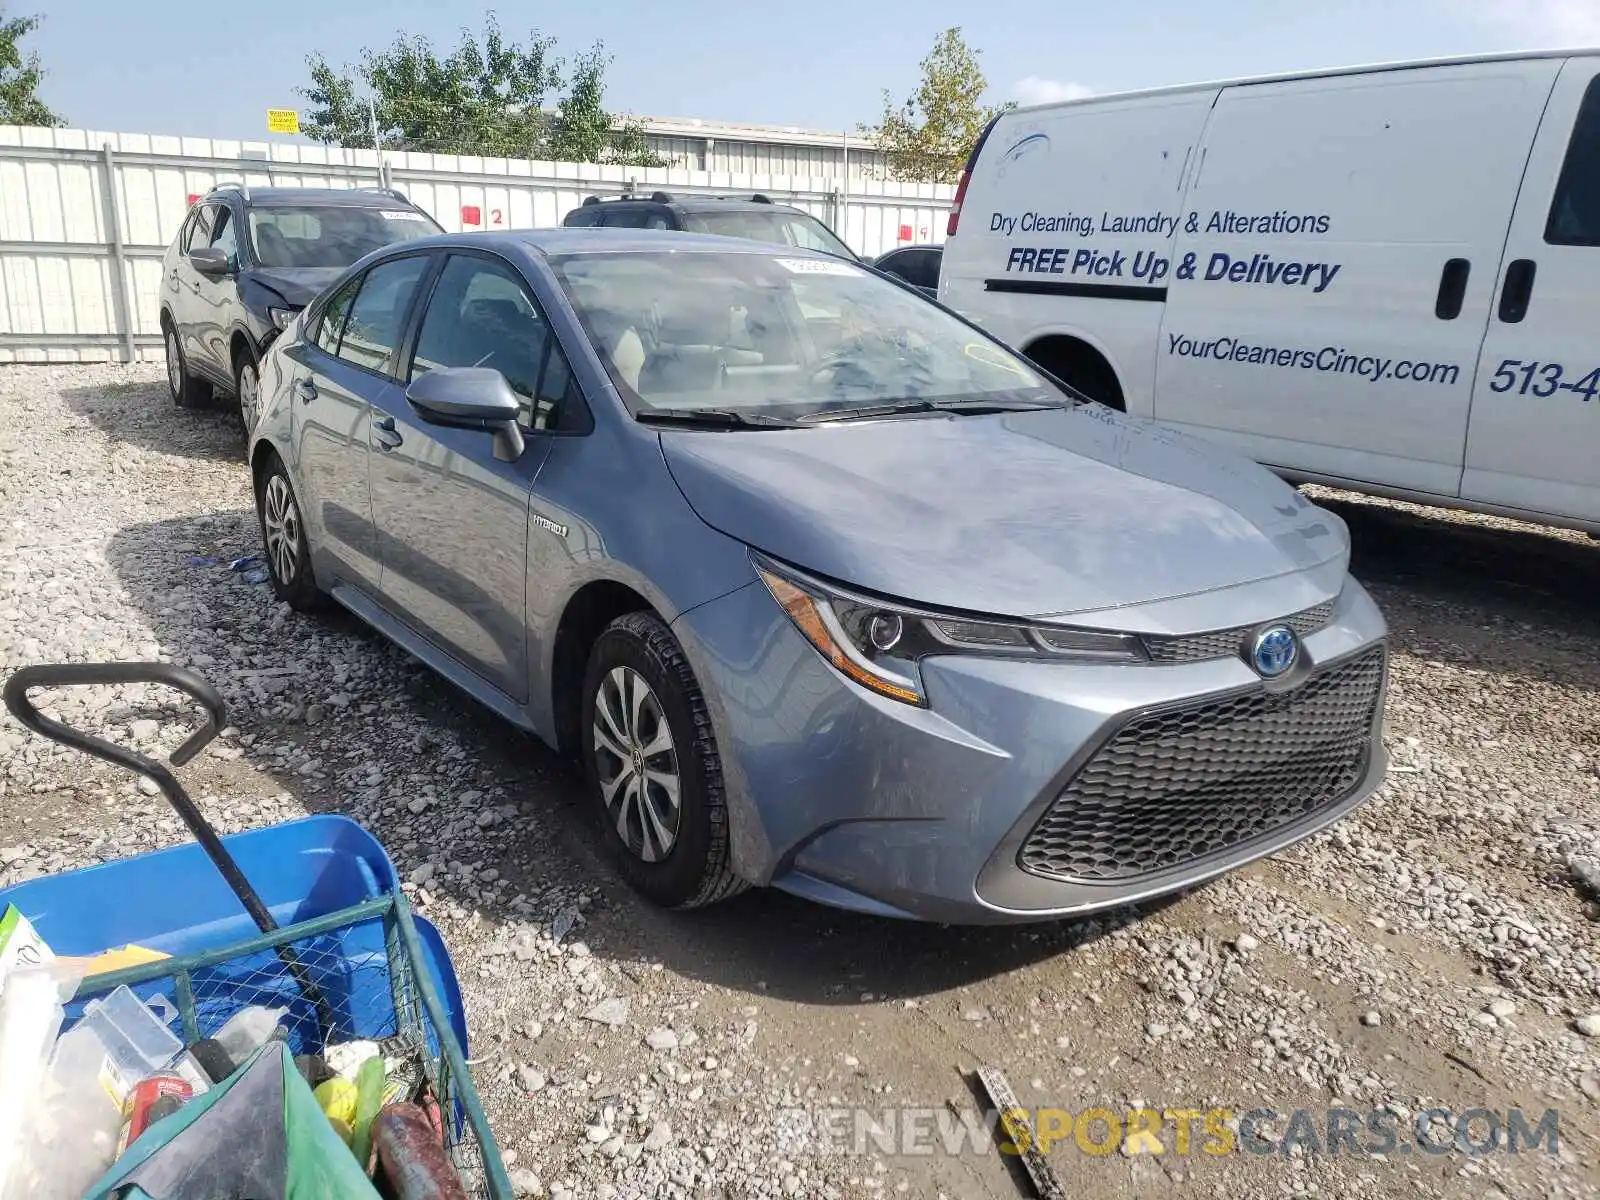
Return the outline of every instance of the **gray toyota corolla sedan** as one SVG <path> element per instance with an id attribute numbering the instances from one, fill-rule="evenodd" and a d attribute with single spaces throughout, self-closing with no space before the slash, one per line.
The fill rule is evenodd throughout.
<path id="1" fill-rule="evenodd" d="M 603 229 L 424 238 L 366 257 L 287 329 L 264 363 L 265 407 L 250 442 L 257 503 L 276 595 L 297 609 L 337 600 L 506 719 L 583 760 L 595 813 L 630 882 L 664 906 L 700 906 L 757 883 L 864 912 L 962 922 L 1036 920 L 1121 904 L 1194 884 L 1306 837 L 1359 804 L 1382 780 L 1385 622 L 1349 573 L 1346 528 L 1263 469 L 1200 441 L 1081 400 L 974 327 L 870 269 L 806 251 L 693 235 Z"/>

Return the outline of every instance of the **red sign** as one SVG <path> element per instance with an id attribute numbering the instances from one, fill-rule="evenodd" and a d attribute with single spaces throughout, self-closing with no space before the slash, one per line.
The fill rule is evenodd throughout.
<path id="1" fill-rule="evenodd" d="M 901 225 L 899 229 L 898 241 L 910 241 L 914 238 L 911 225 Z"/>
<path id="2" fill-rule="evenodd" d="M 189 207 L 193 207 L 202 197 L 198 194 L 191 193 L 187 195 L 187 203 Z"/>
<path id="3" fill-rule="evenodd" d="M 461 221 L 464 226 L 478 226 L 482 224 L 481 207 L 475 206 L 463 206 L 461 210 Z"/>

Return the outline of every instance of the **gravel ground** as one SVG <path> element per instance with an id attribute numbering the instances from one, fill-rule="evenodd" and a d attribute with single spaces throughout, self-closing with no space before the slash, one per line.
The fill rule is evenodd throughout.
<path id="1" fill-rule="evenodd" d="M 1563 532 L 1317 492 L 1352 525 L 1359 574 L 1373 589 L 1394 631 L 1388 734 L 1395 772 L 1380 796 L 1328 834 L 1169 904 L 1096 921 L 1002 930 L 943 929 L 856 918 L 760 891 L 696 915 L 646 908 L 605 869 L 568 768 L 347 617 L 299 618 L 227 568 L 191 565 L 197 555 L 227 560 L 259 548 L 241 447 L 228 414 L 175 411 L 154 366 L 0 368 L 0 669 L 46 661 L 163 657 L 201 670 L 228 698 L 233 729 L 182 775 L 224 831 L 333 810 L 366 823 L 390 849 L 418 906 L 442 926 L 465 989 L 476 1073 L 521 1190 L 556 1197 L 1013 1197 L 1025 1193 L 1012 1163 L 992 1153 L 918 1155 L 868 1138 L 858 1154 L 828 1154 L 795 1133 L 794 1109 L 909 1106 L 959 1114 L 977 1107 L 965 1074 L 982 1061 L 1003 1067 L 1025 1105 L 1126 1108 L 1386 1108 L 1398 1116 L 1404 1145 L 1382 1158 L 1318 1152 L 1290 1138 L 1265 1155 L 1180 1153 L 1169 1122 L 1164 1153 L 1083 1153 L 1069 1139 L 1050 1156 L 1072 1196 L 1567 1197 L 1600 1195 L 1600 915 L 1578 878 L 1600 853 L 1600 546 Z M 177 841 L 178 820 L 126 776 L 34 738 L 0 720 L 0 885 Z M 1412 1115 L 1431 1107 L 1560 1110 L 1559 1154 L 1408 1154 Z M 171 749 L 188 727 L 170 694 L 135 687 L 45 697 L 58 714 L 149 749 Z"/>

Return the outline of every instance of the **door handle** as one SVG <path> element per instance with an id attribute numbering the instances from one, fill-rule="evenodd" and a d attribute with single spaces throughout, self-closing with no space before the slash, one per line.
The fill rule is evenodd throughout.
<path id="1" fill-rule="evenodd" d="M 381 450 L 386 452 L 399 447 L 403 442 L 403 437 L 396 429 L 394 419 L 390 417 L 385 417 L 374 422 L 372 426 L 372 442 Z"/>
<path id="2" fill-rule="evenodd" d="M 1536 263 L 1530 259 L 1518 259 L 1509 264 L 1505 272 L 1498 312 L 1499 319 L 1505 323 L 1517 323 L 1523 320 L 1527 313 L 1536 272 Z"/>
<path id="3" fill-rule="evenodd" d="M 295 384 L 296 393 L 302 401 L 308 403 L 317 398 L 318 390 L 314 381 L 309 378 L 303 378 Z"/>
<path id="4" fill-rule="evenodd" d="M 1453 320 L 1460 316 L 1471 268 L 1469 260 L 1462 258 L 1453 258 L 1444 263 L 1436 299 L 1435 316 L 1442 320 Z"/>

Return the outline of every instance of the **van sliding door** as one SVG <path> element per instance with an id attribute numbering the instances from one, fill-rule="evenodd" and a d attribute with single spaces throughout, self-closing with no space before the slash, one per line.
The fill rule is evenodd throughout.
<path id="1" fill-rule="evenodd" d="M 1560 60 L 1523 60 L 1349 74 L 1228 88 L 1220 95 L 1207 128 L 1199 171 L 1188 192 L 1156 360 L 1156 418 L 1197 429 L 1287 472 L 1338 477 L 1454 497 L 1460 485 L 1474 372 L 1489 315 L 1495 277 L 1527 155 Z"/>

